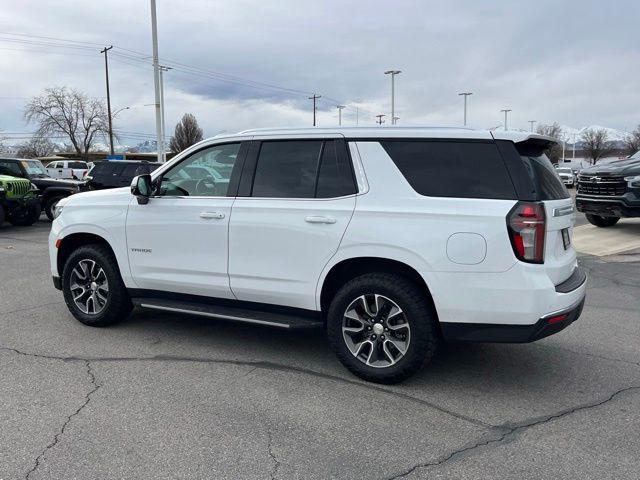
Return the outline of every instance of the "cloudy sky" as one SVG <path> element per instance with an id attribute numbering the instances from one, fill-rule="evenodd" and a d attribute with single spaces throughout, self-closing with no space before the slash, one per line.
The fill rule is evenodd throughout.
<path id="1" fill-rule="evenodd" d="M 336 103 L 345 103 L 344 124 L 355 124 L 357 106 L 360 125 L 373 124 L 375 113 L 390 113 L 390 80 L 382 73 L 389 68 L 403 70 L 397 78 L 396 111 L 400 124 L 461 124 L 463 108 L 458 92 L 469 91 L 469 124 L 482 129 L 502 125 L 501 108 L 511 108 L 510 127 L 528 128 L 528 119 L 577 127 L 594 124 L 625 130 L 640 124 L 640 4 L 637 0 L 595 1 L 523 1 L 295 0 L 157 0 L 160 61 L 175 68 L 165 75 L 166 119 L 168 131 L 185 111 L 195 114 L 207 135 L 255 127 L 311 125 L 311 93 L 320 94 L 318 125 L 337 125 Z M 101 45 L 115 45 L 109 57 L 113 109 L 131 107 L 117 116 L 116 127 L 129 145 L 154 133 L 153 74 L 149 59 L 151 48 L 149 0 L 105 0 L 100 2 L 77 0 L 0 0 L 0 128 L 6 135 L 34 130 L 21 119 L 25 100 L 51 86 L 70 86 L 96 97 L 105 97 L 103 56 L 99 53 Z"/>

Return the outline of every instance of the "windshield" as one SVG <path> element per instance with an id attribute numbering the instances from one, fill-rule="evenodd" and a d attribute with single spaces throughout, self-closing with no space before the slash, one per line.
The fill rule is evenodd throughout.
<path id="1" fill-rule="evenodd" d="M 38 160 L 22 160 L 21 163 L 28 175 L 47 176 L 47 172 L 45 168 L 42 163 Z"/>

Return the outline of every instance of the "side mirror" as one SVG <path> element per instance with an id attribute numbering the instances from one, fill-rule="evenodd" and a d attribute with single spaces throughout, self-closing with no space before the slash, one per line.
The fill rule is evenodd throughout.
<path id="1" fill-rule="evenodd" d="M 152 191 L 152 184 L 151 177 L 149 174 L 145 174 L 134 177 L 131 184 L 131 193 L 137 197 L 138 204 L 142 205 L 147 204 L 151 195 Z"/>

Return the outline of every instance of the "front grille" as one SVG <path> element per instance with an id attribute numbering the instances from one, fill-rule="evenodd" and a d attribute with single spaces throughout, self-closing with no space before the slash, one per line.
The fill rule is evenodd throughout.
<path id="1" fill-rule="evenodd" d="M 7 192 L 9 196 L 16 197 L 21 197 L 29 193 L 30 189 L 30 182 L 22 181 L 6 181 Z"/>
<path id="2" fill-rule="evenodd" d="M 621 196 L 625 194 L 627 185 L 623 177 L 621 176 L 602 176 L 595 174 L 582 174 L 579 176 L 578 187 L 578 193 L 589 195 L 614 196 Z"/>

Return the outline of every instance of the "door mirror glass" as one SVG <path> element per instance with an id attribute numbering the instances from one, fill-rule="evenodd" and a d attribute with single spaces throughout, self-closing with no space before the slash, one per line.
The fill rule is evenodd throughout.
<path id="1" fill-rule="evenodd" d="M 133 178 L 131 186 L 131 193 L 137 197 L 139 204 L 144 204 L 148 203 L 148 200 L 151 195 L 152 189 L 152 184 L 151 177 L 148 173 L 144 175 L 140 175 Z"/>

